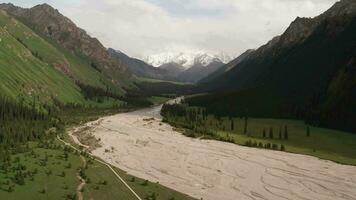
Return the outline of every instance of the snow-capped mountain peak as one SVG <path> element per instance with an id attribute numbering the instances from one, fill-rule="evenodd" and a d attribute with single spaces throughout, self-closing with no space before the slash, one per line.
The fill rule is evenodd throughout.
<path id="1" fill-rule="evenodd" d="M 175 63 L 180 65 L 186 69 L 188 69 L 194 66 L 198 65 L 207 66 L 212 63 L 215 62 L 219 62 L 223 63 L 227 62 L 227 60 L 226 56 L 224 57 L 219 56 L 215 56 L 205 52 L 197 51 L 199 52 L 167 52 L 153 55 L 145 57 L 145 62 L 152 65 L 152 66 L 159 67 L 165 64 L 170 63 Z M 222 59 L 219 58 L 221 57 Z"/>

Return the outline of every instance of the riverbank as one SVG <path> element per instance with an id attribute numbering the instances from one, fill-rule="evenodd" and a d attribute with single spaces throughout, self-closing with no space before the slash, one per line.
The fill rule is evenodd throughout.
<path id="1" fill-rule="evenodd" d="M 91 152 L 109 163 L 126 171 L 130 174 L 161 184 L 197 198 L 210 199 L 222 199 L 226 200 L 259 198 L 270 199 L 331 199 L 355 199 L 356 193 L 354 189 L 356 185 L 356 167 L 343 165 L 309 156 L 245 147 L 217 141 L 203 140 L 185 137 L 163 121 L 159 113 L 161 106 L 101 118 L 99 124 L 98 121 L 87 123 L 86 126 L 91 127 L 93 136 L 100 141 L 100 146 Z"/>

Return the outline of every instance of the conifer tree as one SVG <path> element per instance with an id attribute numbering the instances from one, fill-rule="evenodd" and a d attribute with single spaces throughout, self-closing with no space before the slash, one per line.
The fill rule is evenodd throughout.
<path id="1" fill-rule="evenodd" d="M 235 127 L 234 123 L 234 119 L 232 117 L 231 120 L 231 131 L 234 131 Z"/>
<path id="2" fill-rule="evenodd" d="M 247 134 L 247 128 L 248 122 L 248 118 L 247 115 L 244 119 L 244 134 Z"/>
<path id="3" fill-rule="evenodd" d="M 263 128 L 263 133 L 262 134 L 263 138 L 266 138 L 266 130 L 267 129 Z"/>
<path id="4" fill-rule="evenodd" d="M 270 128 L 269 131 L 269 138 L 272 139 L 274 138 L 273 133 L 273 128 Z"/>
<path id="5" fill-rule="evenodd" d="M 284 133 L 284 139 L 287 140 L 289 139 L 288 132 L 288 128 L 289 127 L 285 126 Z"/>

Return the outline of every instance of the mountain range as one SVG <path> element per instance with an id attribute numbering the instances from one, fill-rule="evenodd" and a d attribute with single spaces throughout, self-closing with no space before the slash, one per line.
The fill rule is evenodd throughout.
<path id="1" fill-rule="evenodd" d="M 224 54 L 218 55 L 212 55 L 202 51 L 189 51 L 185 52 L 169 52 L 158 54 L 152 55 L 145 58 L 145 62 L 160 69 L 167 70 L 170 77 L 174 77 L 175 81 L 188 82 L 195 83 L 206 77 L 217 70 L 221 67 L 225 65 L 226 62 L 230 61 L 230 57 Z"/>
<path id="2" fill-rule="evenodd" d="M 152 55 L 147 57 L 143 60 L 132 58 L 120 51 L 109 48 L 109 52 L 112 57 L 117 59 L 119 63 L 127 67 L 130 72 L 139 77 L 171 81 L 191 83 L 197 83 L 202 79 L 208 76 L 225 65 L 224 61 L 225 63 L 231 59 L 228 55 L 223 54 L 216 56 L 211 55 L 207 53 L 201 51 L 197 52 L 189 52 L 191 51 L 176 53 L 164 53 Z"/>

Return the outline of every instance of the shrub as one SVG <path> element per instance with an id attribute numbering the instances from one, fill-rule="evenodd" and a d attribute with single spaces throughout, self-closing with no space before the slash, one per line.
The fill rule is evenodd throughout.
<path id="1" fill-rule="evenodd" d="M 135 177 L 131 177 L 130 182 L 135 182 Z"/>
<path id="2" fill-rule="evenodd" d="M 281 145 L 280 148 L 281 151 L 285 151 L 285 146 L 283 145 Z"/>
<path id="3" fill-rule="evenodd" d="M 274 150 L 278 150 L 278 145 L 276 144 L 272 144 L 272 149 Z"/>
<path id="4" fill-rule="evenodd" d="M 258 146 L 259 148 L 263 148 L 263 143 L 261 142 L 259 142 Z"/>
<path id="5" fill-rule="evenodd" d="M 148 184 L 148 180 L 146 180 L 140 185 L 147 186 Z"/>

